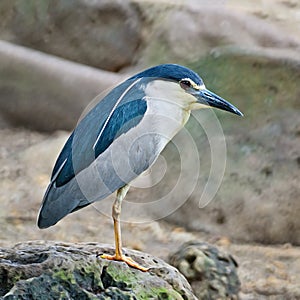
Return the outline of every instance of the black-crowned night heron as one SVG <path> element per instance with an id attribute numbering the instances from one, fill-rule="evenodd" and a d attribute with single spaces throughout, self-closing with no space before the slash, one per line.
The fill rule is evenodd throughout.
<path id="1" fill-rule="evenodd" d="M 115 256 L 103 255 L 104 258 L 122 261 L 133 267 L 146 271 L 147 269 L 139 265 L 130 258 L 122 255 L 120 220 L 121 204 L 130 186 L 130 182 L 146 170 L 153 164 L 167 144 L 189 119 L 191 110 L 209 107 L 215 107 L 241 116 L 242 114 L 238 109 L 220 97 L 206 89 L 202 79 L 193 71 L 183 66 L 172 64 L 166 64 L 153 67 L 135 75 L 113 89 L 81 120 L 67 141 L 58 158 L 53 170 L 51 181 L 45 194 L 38 218 L 38 226 L 43 229 L 53 225 L 70 213 L 76 211 L 117 191 L 112 210 L 115 238 Z"/>

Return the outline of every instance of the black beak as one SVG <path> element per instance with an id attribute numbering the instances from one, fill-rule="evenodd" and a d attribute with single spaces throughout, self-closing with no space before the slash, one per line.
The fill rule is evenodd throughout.
<path id="1" fill-rule="evenodd" d="M 193 94 L 197 99 L 198 101 L 196 102 L 213 107 L 230 112 L 240 116 L 244 115 L 234 106 L 230 103 L 225 100 L 212 92 L 206 89 L 202 89 Z"/>

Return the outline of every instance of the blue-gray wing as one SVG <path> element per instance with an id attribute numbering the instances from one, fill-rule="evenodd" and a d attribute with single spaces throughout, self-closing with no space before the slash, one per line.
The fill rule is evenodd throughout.
<path id="1" fill-rule="evenodd" d="M 51 180 L 55 182 L 56 186 L 62 186 L 72 179 L 73 177 L 92 163 L 113 141 L 116 137 L 130 129 L 130 126 L 134 127 L 139 123 L 147 107 L 146 102 L 143 100 L 144 94 L 142 90 L 133 87 L 127 90 L 135 81 L 126 81 L 114 89 L 97 104 L 79 123 L 67 141 L 57 160 L 52 173 Z"/>
<path id="2" fill-rule="evenodd" d="M 39 215 L 38 224 L 39 228 L 45 228 L 55 224 L 62 218 L 69 213 L 79 209 L 93 202 L 104 198 L 131 181 L 149 167 L 156 158 L 157 136 L 144 136 L 138 139 L 134 138 L 144 129 L 140 125 L 148 106 L 143 91 L 140 87 L 142 78 L 126 81 L 114 89 L 97 104 L 80 122 L 67 141 L 54 167 L 50 184 L 46 192 Z"/>

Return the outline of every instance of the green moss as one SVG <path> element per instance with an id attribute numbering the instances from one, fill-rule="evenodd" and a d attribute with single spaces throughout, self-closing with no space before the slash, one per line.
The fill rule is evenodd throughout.
<path id="1" fill-rule="evenodd" d="M 107 272 L 111 275 L 115 282 L 122 282 L 131 287 L 132 286 L 136 284 L 139 280 L 140 278 L 139 273 L 134 270 L 128 268 L 128 269 L 121 268 L 119 265 L 115 264 L 109 264 L 107 268 Z"/>
<path id="2" fill-rule="evenodd" d="M 183 299 L 181 295 L 177 292 L 174 290 L 170 290 L 166 288 L 162 287 L 157 287 L 159 288 L 152 288 L 147 291 L 144 290 L 137 294 L 138 298 L 142 300 L 147 300 L 147 299 L 155 297 L 155 299 L 156 299 L 165 300 L 163 299 L 170 300 L 179 300 Z"/>
<path id="3" fill-rule="evenodd" d="M 16 273 L 11 277 L 10 278 L 10 283 L 12 286 L 19 281 L 23 279 L 23 274 L 21 273 Z"/>
<path id="4" fill-rule="evenodd" d="M 74 271 L 60 270 L 53 274 L 53 277 L 61 281 L 65 281 L 70 283 L 71 284 L 76 284 L 76 281 L 73 272 Z"/>
<path id="5" fill-rule="evenodd" d="M 77 269 L 79 269 L 83 272 L 87 274 L 94 273 L 92 274 L 96 274 L 100 276 L 101 272 L 101 268 L 100 268 L 98 263 L 92 263 L 90 264 L 79 265 L 78 264 Z"/>
<path id="6" fill-rule="evenodd" d="M 143 274 L 138 271 L 130 269 L 125 269 L 116 264 L 109 264 L 107 268 L 107 273 L 112 277 L 115 282 L 114 286 L 119 284 L 118 283 L 126 284 L 126 288 L 129 288 L 133 290 L 138 299 L 145 300 L 152 298 L 159 299 L 182 299 L 181 295 L 173 289 L 169 289 L 165 287 L 153 287 L 149 288 L 147 284 L 144 285 Z"/>

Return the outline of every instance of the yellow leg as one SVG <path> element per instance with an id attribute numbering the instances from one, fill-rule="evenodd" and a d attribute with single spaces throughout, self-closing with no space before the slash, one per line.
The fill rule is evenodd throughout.
<path id="1" fill-rule="evenodd" d="M 129 265 L 130 266 L 145 272 L 146 271 L 148 271 L 148 268 L 143 267 L 138 264 L 132 259 L 129 257 L 124 256 L 122 253 L 122 247 L 121 232 L 120 221 L 121 207 L 122 201 L 125 197 L 129 189 L 129 185 L 127 185 L 122 188 L 121 188 L 117 191 L 117 195 L 112 208 L 112 214 L 114 225 L 115 247 L 115 255 L 111 256 L 106 254 L 101 255 L 101 258 L 112 260 L 123 261 Z"/>

